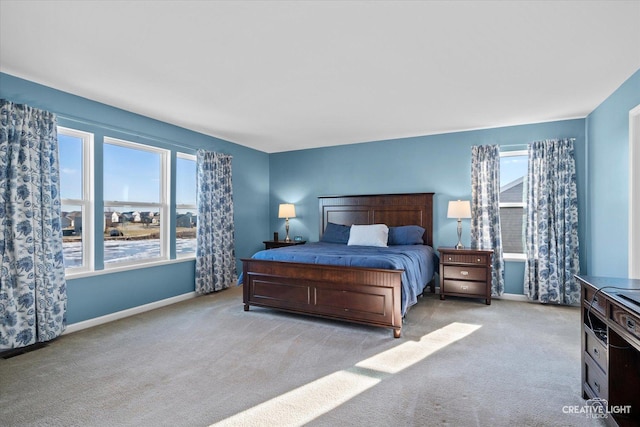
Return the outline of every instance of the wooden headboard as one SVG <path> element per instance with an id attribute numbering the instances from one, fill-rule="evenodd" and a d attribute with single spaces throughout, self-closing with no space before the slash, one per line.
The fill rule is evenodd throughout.
<path id="1" fill-rule="evenodd" d="M 352 196 L 325 196 L 319 197 L 320 220 L 320 235 L 321 237 L 328 222 L 345 225 L 385 224 L 389 226 L 418 225 L 426 229 L 423 240 L 426 245 L 433 246 L 433 193 L 414 193 L 412 194 L 362 195 Z"/>

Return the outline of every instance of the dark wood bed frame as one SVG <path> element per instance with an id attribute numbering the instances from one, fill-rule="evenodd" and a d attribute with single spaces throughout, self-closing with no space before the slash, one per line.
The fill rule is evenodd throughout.
<path id="1" fill-rule="evenodd" d="M 401 308 L 401 270 L 376 269 L 248 259 L 242 259 L 244 284 L 243 291 L 244 310 L 248 311 L 251 305 L 272 308 L 284 311 L 353 322 L 374 326 L 392 328 L 394 337 L 400 337 L 402 325 Z M 320 236 L 329 222 L 346 225 L 383 223 L 389 226 L 419 225 L 426 229 L 423 240 L 426 245 L 433 246 L 433 193 L 319 197 L 320 219 Z M 429 284 L 433 293 L 435 284 L 433 279 Z"/>

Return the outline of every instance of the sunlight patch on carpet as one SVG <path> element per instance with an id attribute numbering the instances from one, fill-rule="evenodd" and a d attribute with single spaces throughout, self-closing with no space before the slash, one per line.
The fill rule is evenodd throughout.
<path id="1" fill-rule="evenodd" d="M 370 358 L 357 363 L 356 366 L 388 373 L 392 374 L 400 371 L 422 360 L 437 351 L 469 335 L 481 327 L 481 325 L 466 324 L 454 322 L 442 328 L 423 336 L 419 341 L 408 341 L 398 346 L 376 355 Z"/>
<path id="2" fill-rule="evenodd" d="M 341 405 L 392 375 L 422 360 L 439 350 L 469 335 L 482 326 L 455 322 L 424 336 L 418 341 L 408 341 L 360 362 L 348 369 L 338 371 L 271 399 L 212 425 L 209 427 L 236 426 L 262 426 L 266 425 L 289 426 L 301 426 Z"/>
<path id="3" fill-rule="evenodd" d="M 299 426 L 309 422 L 319 416 L 344 403 L 359 394 L 379 383 L 381 379 L 360 373 L 355 368 L 336 372 L 312 382 L 237 414 L 211 426 L 262 426 L 267 425 L 290 426 Z"/>

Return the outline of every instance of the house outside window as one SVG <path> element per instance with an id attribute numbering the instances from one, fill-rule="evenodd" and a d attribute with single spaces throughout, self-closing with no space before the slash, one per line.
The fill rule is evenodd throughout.
<path id="1" fill-rule="evenodd" d="M 61 221 L 61 225 L 63 236 L 63 255 L 66 274 L 94 270 L 94 253 L 93 196 L 94 192 L 92 168 L 93 162 L 93 150 L 94 138 L 93 134 L 59 126 L 57 130 L 58 136 L 60 171 Z"/>
<path id="2" fill-rule="evenodd" d="M 183 153 L 177 153 L 176 166 L 176 222 L 175 226 L 176 236 L 176 257 L 195 256 L 196 248 L 196 234 L 197 216 L 196 193 L 197 187 L 196 156 Z"/>
<path id="3" fill-rule="evenodd" d="M 500 221 L 502 233 L 502 242 L 505 259 L 520 260 L 525 260 L 525 241 L 526 205 L 526 195 L 528 164 L 528 154 L 526 150 L 500 152 Z"/>
<path id="4" fill-rule="evenodd" d="M 105 267 L 128 265 L 168 259 L 168 173 L 169 151 L 163 149 L 113 138 L 105 137 L 103 148 L 104 224 L 104 261 Z"/>

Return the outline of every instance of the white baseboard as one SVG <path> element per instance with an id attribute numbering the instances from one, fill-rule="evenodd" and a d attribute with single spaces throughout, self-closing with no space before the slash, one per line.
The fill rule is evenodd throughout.
<path id="1" fill-rule="evenodd" d="M 521 294 L 516 294 L 504 293 L 503 295 L 499 296 L 492 296 L 492 299 L 498 299 L 515 301 L 524 302 L 529 302 L 528 298 L 525 295 Z"/>
<path id="2" fill-rule="evenodd" d="M 143 305 L 120 311 L 95 318 L 67 325 L 67 327 L 63 334 L 68 334 L 92 327 L 124 318 L 180 302 L 186 300 L 194 298 L 198 295 L 195 292 L 188 293 Z"/>

